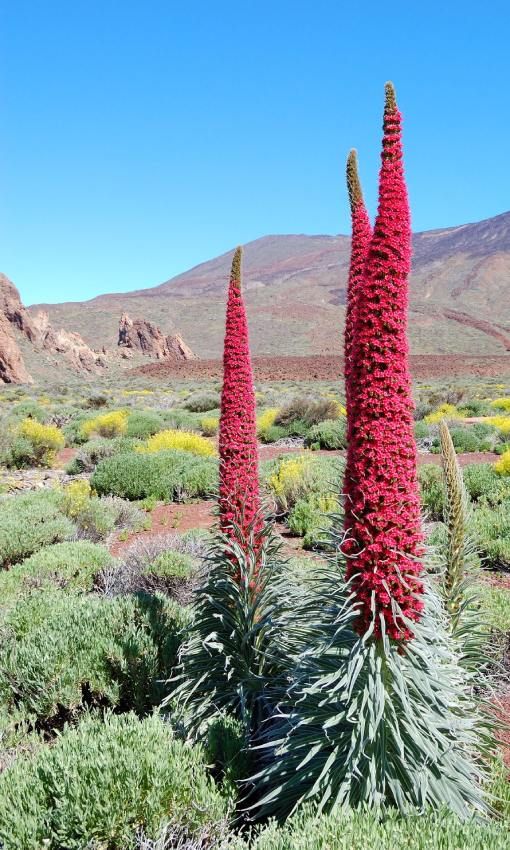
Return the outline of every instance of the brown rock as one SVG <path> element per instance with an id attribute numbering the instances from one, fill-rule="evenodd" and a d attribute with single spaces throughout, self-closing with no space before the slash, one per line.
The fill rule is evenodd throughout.
<path id="1" fill-rule="evenodd" d="M 181 360 L 187 361 L 196 359 L 195 355 L 191 348 L 187 345 L 183 339 L 178 333 L 172 336 L 167 336 L 166 340 L 167 346 L 171 356 Z"/>
<path id="2" fill-rule="evenodd" d="M 37 332 L 30 314 L 22 304 L 18 290 L 14 285 L 5 275 L 0 273 L 0 314 L 4 316 L 9 323 L 23 333 L 31 342 L 35 342 L 37 337 Z"/>
<path id="3" fill-rule="evenodd" d="M 27 371 L 13 332 L 9 322 L 0 311 L 0 382 L 17 384 L 32 383 L 32 379 Z"/>
<path id="4" fill-rule="evenodd" d="M 49 322 L 48 312 L 40 311 L 34 318 L 34 325 L 37 330 L 37 339 L 44 349 L 50 352 L 62 355 L 76 371 L 95 372 L 107 365 L 104 357 L 98 354 L 88 346 L 79 334 L 62 329 L 55 331 Z"/>
<path id="5" fill-rule="evenodd" d="M 141 319 L 132 320 L 127 313 L 122 313 L 119 324 L 118 346 L 124 349 L 138 350 L 143 354 L 160 360 L 167 359 L 188 360 L 194 358 L 194 354 L 181 337 L 177 335 L 165 337 L 159 327 L 149 321 Z"/>

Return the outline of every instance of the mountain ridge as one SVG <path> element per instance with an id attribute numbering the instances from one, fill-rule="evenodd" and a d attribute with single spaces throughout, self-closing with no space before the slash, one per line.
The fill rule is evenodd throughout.
<path id="1" fill-rule="evenodd" d="M 459 353 L 502 354 L 510 348 L 510 300 L 507 295 L 510 278 L 510 210 L 483 221 L 415 233 L 413 237 L 413 267 L 410 284 L 410 327 L 411 349 L 416 354 Z M 253 352 L 257 355 L 298 355 L 340 353 L 350 246 L 350 236 L 286 234 L 263 236 L 244 245 L 244 280 Z M 199 357 L 216 357 L 220 354 L 224 319 L 224 300 L 232 251 L 227 251 L 155 286 L 126 293 L 106 293 L 84 302 L 32 305 L 30 312 L 46 309 L 52 322 L 78 331 L 91 346 L 112 345 L 120 315 L 124 308 L 161 326 L 167 331 L 181 333 Z"/>

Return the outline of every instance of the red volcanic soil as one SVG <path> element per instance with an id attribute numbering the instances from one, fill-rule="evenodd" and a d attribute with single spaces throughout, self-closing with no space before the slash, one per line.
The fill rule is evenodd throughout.
<path id="1" fill-rule="evenodd" d="M 498 454 L 487 452 L 473 453 L 458 454 L 457 458 L 461 467 L 474 464 L 487 463 L 492 463 L 499 459 Z M 259 445 L 259 456 L 260 460 L 269 460 L 283 454 L 306 451 L 305 449 L 292 447 L 279 447 L 273 444 Z M 418 452 L 418 465 L 429 464 L 441 465 L 441 455 L 424 452 Z M 338 456 L 345 456 L 345 450 L 319 450 L 313 454 L 323 455 L 331 457 Z"/>
<path id="2" fill-rule="evenodd" d="M 152 523 L 151 528 L 145 531 L 131 533 L 125 540 L 116 539 L 110 546 L 111 554 L 117 557 L 135 540 L 153 539 L 159 535 L 167 534 L 172 532 L 181 533 L 197 528 L 208 529 L 213 523 L 216 504 L 213 500 L 187 504 L 162 504 L 155 507 L 150 515 Z"/>
<path id="3" fill-rule="evenodd" d="M 464 377 L 497 377 L 510 374 L 510 355 L 473 357 L 462 355 L 412 355 L 410 359 L 412 375 L 416 379 Z M 323 356 L 255 357 L 252 361 L 255 381 L 307 380 L 333 380 L 343 373 L 343 358 L 339 356 Z M 131 374 L 155 378 L 203 379 L 208 378 L 221 380 L 223 372 L 222 360 L 207 360 L 203 359 L 184 362 L 155 362 L 130 370 Z"/>

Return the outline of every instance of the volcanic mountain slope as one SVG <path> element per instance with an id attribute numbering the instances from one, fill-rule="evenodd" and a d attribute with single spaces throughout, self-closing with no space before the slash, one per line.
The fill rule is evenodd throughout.
<path id="1" fill-rule="evenodd" d="M 415 234 L 410 313 L 411 348 L 414 354 L 464 353 L 469 354 L 503 354 L 510 349 L 510 211 L 482 222 Z M 246 245 L 244 275 L 252 345 L 255 354 L 287 355 L 334 354 L 341 352 L 350 239 L 345 236 L 284 235 L 264 237 Z M 216 357 L 220 354 L 224 323 L 225 293 L 231 256 L 230 252 L 194 268 L 156 287 L 123 294 L 102 295 L 88 302 L 36 306 L 48 311 L 52 324 L 76 328 L 92 347 L 111 346 L 116 337 L 119 315 L 125 310 L 173 331 L 178 329 L 199 357 Z"/>

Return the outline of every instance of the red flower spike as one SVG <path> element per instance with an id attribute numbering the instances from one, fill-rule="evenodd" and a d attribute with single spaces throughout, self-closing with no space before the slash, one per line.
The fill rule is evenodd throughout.
<path id="1" fill-rule="evenodd" d="M 254 531 L 260 530 L 260 501 L 258 471 L 258 454 L 255 397 L 250 354 L 247 322 L 241 287 L 241 270 L 242 250 L 239 246 L 234 252 L 228 294 L 223 362 L 224 369 L 219 432 L 219 452 L 220 456 L 219 495 L 220 529 L 234 539 L 233 524 L 241 531 L 243 539 L 249 540 Z M 239 542 L 237 534 L 234 538 Z"/>
<path id="2" fill-rule="evenodd" d="M 373 622 L 375 639 L 381 637 L 381 618 L 389 638 L 402 641 L 412 639 L 412 632 L 395 613 L 393 601 L 409 620 L 418 621 L 423 607 L 420 557 L 423 551 L 417 476 L 417 464 L 407 338 L 408 282 L 411 256 L 410 215 L 402 161 L 401 120 L 392 83 L 387 83 L 382 158 L 379 182 L 379 208 L 362 279 L 357 292 L 354 327 L 352 334 L 351 388 L 355 386 L 355 396 L 351 401 L 352 410 L 349 452 L 349 475 L 346 479 L 346 542 L 343 547 L 349 557 L 346 574 L 362 605 L 356 628 L 363 634 Z"/>
<path id="3" fill-rule="evenodd" d="M 357 305 L 360 291 L 363 285 L 363 273 L 372 234 L 370 222 L 364 202 L 358 171 L 357 152 L 353 148 L 348 155 L 346 171 L 347 185 L 350 203 L 352 232 L 351 243 L 351 252 L 347 292 L 347 302 L 345 324 L 344 357 L 344 371 L 347 414 L 347 446 L 351 445 L 350 435 L 354 413 L 354 400 L 356 388 L 356 379 L 353 375 L 353 349 L 355 334 Z M 346 527 L 350 528 L 352 521 L 349 510 L 350 501 L 346 498 L 345 503 Z M 344 483 L 350 478 L 351 457 L 348 450 L 345 472 Z"/>

